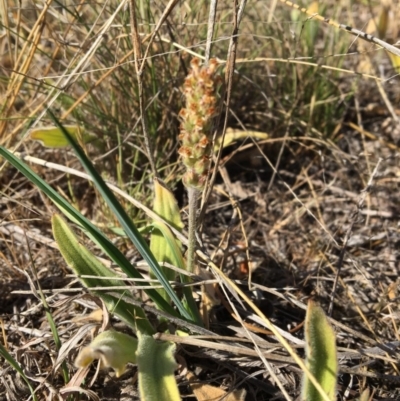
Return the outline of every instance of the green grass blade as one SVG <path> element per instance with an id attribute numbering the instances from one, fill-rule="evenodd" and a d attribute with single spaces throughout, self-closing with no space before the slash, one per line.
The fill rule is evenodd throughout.
<path id="1" fill-rule="evenodd" d="M 52 315 L 45 296 L 44 295 L 41 288 L 40 287 L 38 293 L 39 293 L 46 313 L 46 317 L 48 321 L 53 337 L 56 347 L 57 351 L 59 352 L 62 345 L 60 337 L 58 332 L 57 327 Z M 68 368 L 65 360 L 61 365 L 64 381 L 66 385 L 70 380 Z"/>
<path id="2" fill-rule="evenodd" d="M 3 157 L 51 199 L 54 203 L 69 219 L 77 224 L 84 229 L 86 234 L 131 278 L 143 279 L 143 277 L 130 263 L 114 244 L 95 226 L 78 211 L 73 207 L 49 185 L 35 173 L 23 162 L 2 146 L 0 146 L 0 156 Z M 144 290 L 153 301 L 157 304 L 159 308 L 177 317 L 176 311 L 153 289 L 149 286 L 149 288 Z M 146 285 L 144 282 L 142 285 Z"/>
<path id="3" fill-rule="evenodd" d="M 148 245 L 122 206 L 96 170 L 79 145 L 73 139 L 68 132 L 60 123 L 52 113 L 48 111 L 55 123 L 62 131 L 70 143 L 80 161 L 89 175 L 92 177 L 95 184 L 102 197 L 113 212 L 126 233 L 139 252 L 149 265 L 152 271 L 178 309 L 181 315 L 187 319 L 191 320 L 191 316 L 186 310 L 166 278 L 153 254 L 151 252 Z"/>
<path id="4" fill-rule="evenodd" d="M 38 290 L 37 290 L 43 304 L 46 315 L 47 320 L 49 324 L 57 351 L 58 353 L 60 350 L 62 345 L 55 321 L 53 317 L 45 296 L 43 293 L 37 274 L 36 268 L 33 256 L 31 252 L 31 249 L 28 242 L 28 249 L 29 257 L 33 267 L 33 271 L 37 286 L 38 286 Z M 66 384 L 70 381 L 69 373 L 66 361 L 63 361 L 61 365 L 62 369 L 62 372 L 65 384 Z"/>
<path id="5" fill-rule="evenodd" d="M 161 222 L 154 221 L 152 225 L 154 228 L 152 236 L 159 232 L 161 233 L 162 237 L 158 239 L 161 243 L 160 247 L 164 247 L 163 243 L 165 243 L 165 248 L 169 249 L 168 250 L 169 256 L 168 262 L 178 267 L 183 270 L 186 270 L 186 265 L 182 255 L 182 253 L 173 234 L 167 225 Z M 202 320 L 192 294 L 192 289 L 185 287 L 183 291 L 185 298 L 185 305 L 187 309 L 192 317 L 192 321 L 196 322 L 199 326 L 203 326 Z M 191 279 L 187 276 L 181 273 L 181 279 L 182 283 L 189 283 Z"/>
<path id="6" fill-rule="evenodd" d="M 26 383 L 31 393 L 32 397 L 34 401 L 38 401 L 35 392 L 28 379 L 24 373 L 22 369 L 16 360 L 12 357 L 1 343 L 0 344 L 0 355 L 18 372 Z"/>

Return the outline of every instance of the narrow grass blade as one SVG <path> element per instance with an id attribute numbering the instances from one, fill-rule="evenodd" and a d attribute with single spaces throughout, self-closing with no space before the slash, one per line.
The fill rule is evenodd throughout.
<path id="1" fill-rule="evenodd" d="M 168 226 L 165 224 L 155 221 L 152 225 L 154 228 L 151 235 L 150 246 L 151 251 L 159 262 L 166 262 L 178 267 L 183 270 L 187 270 L 186 264 L 182 255 L 181 244 L 172 233 Z M 154 180 L 154 212 L 176 229 L 180 231 L 183 227 L 179 209 L 177 202 L 173 193 L 158 180 Z M 189 288 L 184 288 L 183 292 L 185 298 L 184 305 L 192 317 L 193 321 L 202 326 L 201 318 L 196 304 L 193 298 L 192 290 Z M 175 280 L 176 274 L 172 269 L 166 268 L 162 268 L 165 275 L 169 280 Z M 190 278 L 182 274 L 180 280 L 184 283 L 190 282 Z M 168 301 L 168 295 L 163 288 L 159 293 Z"/>
<path id="2" fill-rule="evenodd" d="M 163 273 L 157 261 L 151 252 L 146 242 L 140 234 L 138 230 L 122 206 L 96 170 L 81 148 L 73 139 L 66 129 L 60 123 L 49 109 L 49 113 L 57 126 L 61 129 L 63 133 L 70 143 L 79 159 L 86 170 L 92 177 L 94 182 L 102 197 L 113 212 L 126 233 L 139 252 L 149 265 L 152 271 L 178 309 L 181 315 L 187 319 L 191 320 L 191 317 L 184 307 Z"/>
<path id="3" fill-rule="evenodd" d="M 306 317 L 305 326 L 306 352 L 306 365 L 314 376 L 331 401 L 336 400 L 336 388 L 338 367 L 336 351 L 336 346 L 335 333 L 326 316 L 322 308 L 312 301 L 309 301 Z M 308 401 L 322 401 L 324 398 L 311 382 L 307 376 L 304 377 L 302 392 L 302 399 Z"/>
<path id="4" fill-rule="evenodd" d="M 33 255 L 32 255 L 30 246 L 28 241 L 27 243 L 29 256 L 32 266 L 33 273 L 36 281 L 37 281 L 38 291 L 38 295 L 39 293 L 45 311 L 47 320 L 49 324 L 53 337 L 57 352 L 59 352 L 62 346 L 61 340 L 58 332 L 56 324 L 48 304 L 45 296 L 43 293 L 39 280 L 38 280 L 36 268 Z M 62 369 L 62 372 L 65 384 L 67 384 L 70 380 L 68 367 L 64 360 L 61 365 Z"/>
<path id="5" fill-rule="evenodd" d="M 64 215 L 84 229 L 86 234 L 91 239 L 131 278 L 143 279 L 143 277 L 130 263 L 126 258 L 112 242 L 95 226 L 78 211 L 73 207 L 49 185 L 35 173 L 23 162 L 2 146 L 0 146 L 0 156 L 3 157 L 51 199 L 54 203 L 64 214 Z M 174 316 L 178 316 L 173 308 L 158 294 L 156 290 L 152 289 L 149 283 L 149 288 L 145 290 L 149 297 L 157 304 L 159 308 Z"/>
<path id="6" fill-rule="evenodd" d="M 157 243 L 162 249 L 159 253 L 161 258 L 164 247 L 168 249 L 168 260 L 164 260 L 181 269 L 186 271 L 186 265 L 182 255 L 182 253 L 174 236 L 168 226 L 161 222 L 153 222 L 152 227 L 153 225 L 155 233 L 153 235 L 160 232 L 163 238 L 159 237 Z M 197 323 L 198 325 L 203 326 L 197 306 L 194 300 L 191 288 L 184 288 L 183 291 L 185 298 L 185 305 L 191 316 L 193 321 Z M 190 278 L 183 274 L 182 273 L 181 278 L 182 283 L 190 283 Z M 154 254 L 157 255 L 158 251 Z"/>
<path id="7" fill-rule="evenodd" d="M 40 294 L 41 300 L 45 309 L 46 313 L 46 317 L 48 321 L 53 337 L 56 347 L 57 351 L 59 352 L 61 348 L 62 345 L 60 337 L 57 328 L 57 326 L 54 320 L 51 312 L 45 297 L 43 293 L 41 288 L 40 287 L 38 293 Z M 70 379 L 69 372 L 67 365 L 65 361 L 61 364 L 61 365 L 64 381 L 66 385 L 68 383 Z"/>
<path id="8" fill-rule="evenodd" d="M 110 287 L 117 287 L 121 285 L 121 281 L 113 279 L 119 277 L 113 271 L 105 266 L 86 248 L 79 243 L 76 237 L 68 225 L 60 216 L 54 215 L 52 219 L 53 235 L 65 260 L 73 271 L 80 277 L 80 281 L 90 290 L 93 288 Z M 138 329 L 152 335 L 155 331 L 141 308 L 135 307 L 100 290 L 92 291 L 105 302 L 109 310 L 117 315 L 135 330 Z M 125 291 L 116 289 L 115 291 L 121 295 L 121 299 L 125 294 Z M 103 279 L 95 278 L 84 278 L 80 276 L 93 276 L 100 277 Z"/>
<path id="9" fill-rule="evenodd" d="M 28 379 L 24 373 L 22 369 L 18 363 L 8 352 L 0 342 L 0 355 L 18 372 L 26 383 L 31 393 L 32 397 L 34 401 L 38 401 L 35 392 Z"/>

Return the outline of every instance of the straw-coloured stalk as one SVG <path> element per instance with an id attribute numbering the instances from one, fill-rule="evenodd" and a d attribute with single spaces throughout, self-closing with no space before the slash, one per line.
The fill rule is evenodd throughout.
<path id="1" fill-rule="evenodd" d="M 216 111 L 216 100 L 215 93 L 218 79 L 216 73 L 217 65 L 217 61 L 213 59 L 209 61 L 208 66 L 200 66 L 200 61 L 194 58 L 191 63 L 191 71 L 185 80 L 183 90 L 186 100 L 186 106 L 180 111 L 181 125 L 179 138 L 182 144 L 179 153 L 186 168 L 186 171 L 183 177 L 183 183 L 187 187 L 189 200 L 189 225 L 188 229 L 189 235 L 187 258 L 187 271 L 194 272 L 195 258 L 194 260 L 197 203 L 198 195 L 204 188 L 206 183 L 211 161 L 210 157 L 212 142 L 212 119 L 215 115 Z"/>
<path id="2" fill-rule="evenodd" d="M 370 401 L 372 400 L 372 396 L 371 398 L 370 395 L 369 389 L 365 389 L 361 394 L 359 399 L 357 400 L 360 401 Z"/>

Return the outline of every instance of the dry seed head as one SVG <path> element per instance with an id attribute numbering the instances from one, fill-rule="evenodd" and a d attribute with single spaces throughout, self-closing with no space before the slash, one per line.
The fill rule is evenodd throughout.
<path id="1" fill-rule="evenodd" d="M 186 100 L 186 105 L 179 113 L 181 124 L 179 138 L 182 144 L 179 150 L 183 164 L 188 168 L 182 180 L 187 187 L 191 187 L 201 190 L 204 188 L 210 166 L 210 157 L 212 138 L 212 119 L 215 115 L 216 111 L 216 99 L 215 95 L 217 83 L 216 71 L 218 63 L 215 59 L 211 59 L 208 66 L 200 66 L 200 59 L 193 59 L 191 62 L 191 70 L 184 83 L 183 90 Z"/>

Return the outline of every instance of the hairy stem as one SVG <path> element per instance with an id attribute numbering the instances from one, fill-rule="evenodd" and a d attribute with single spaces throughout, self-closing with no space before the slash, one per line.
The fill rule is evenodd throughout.
<path id="1" fill-rule="evenodd" d="M 187 262 L 187 270 L 192 273 L 195 272 L 195 255 L 196 237 L 197 221 L 196 217 L 198 204 L 198 196 L 200 192 L 196 189 L 192 187 L 187 187 L 189 201 L 188 206 L 189 219 L 188 224 L 188 239 Z"/>

